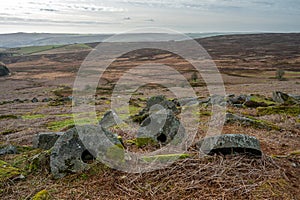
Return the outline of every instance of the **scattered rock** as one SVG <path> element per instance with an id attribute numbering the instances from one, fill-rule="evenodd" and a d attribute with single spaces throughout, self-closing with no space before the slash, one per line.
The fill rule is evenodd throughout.
<path id="1" fill-rule="evenodd" d="M 18 99 L 14 99 L 13 102 L 16 103 L 23 103 L 24 101 L 17 98 Z"/>
<path id="2" fill-rule="evenodd" d="M 0 62 L 0 76 L 5 76 L 10 75 L 10 72 L 6 65 L 4 63 Z"/>
<path id="3" fill-rule="evenodd" d="M 35 135 L 34 134 L 33 141 L 33 148 L 38 148 L 42 149 L 47 150 L 52 148 L 59 137 L 65 133 L 61 132 L 45 132 L 43 133 L 39 133 Z"/>
<path id="4" fill-rule="evenodd" d="M 179 121 L 174 114 L 174 113 L 169 110 L 160 110 L 154 113 L 153 113 L 142 122 L 141 126 L 138 131 L 136 141 L 137 139 L 137 145 L 140 146 L 146 145 L 146 144 L 151 142 L 156 143 L 161 143 L 166 144 L 172 141 L 175 137 L 179 139 L 182 138 L 183 134 L 184 134 L 184 130 Z"/>
<path id="5" fill-rule="evenodd" d="M 218 154 L 226 155 L 231 154 L 247 154 L 257 156 L 261 156 L 262 154 L 259 140 L 252 136 L 250 136 L 242 134 L 226 134 L 222 135 L 219 135 L 206 138 L 197 143 L 197 147 L 198 146 L 200 151 L 204 153 L 209 155 Z"/>
<path id="6" fill-rule="evenodd" d="M 188 98 L 184 98 L 172 101 L 178 106 L 182 106 L 189 105 L 199 104 L 199 102 L 198 98 L 192 97 L 186 97 Z"/>
<path id="7" fill-rule="evenodd" d="M 119 124 L 123 122 L 122 121 L 115 112 L 116 111 L 111 110 L 109 111 L 107 111 L 104 115 L 102 119 L 100 120 L 99 125 L 100 125 L 104 128 L 108 128 Z"/>
<path id="8" fill-rule="evenodd" d="M 35 97 L 30 101 L 33 103 L 37 103 L 39 100 Z"/>
<path id="9" fill-rule="evenodd" d="M 46 98 L 42 99 L 42 102 L 49 102 L 53 100 L 52 98 Z"/>
<path id="10" fill-rule="evenodd" d="M 244 103 L 245 106 L 253 108 L 262 107 L 266 107 L 275 105 L 276 103 L 270 100 L 269 100 L 264 97 L 257 95 L 252 95 L 247 97 L 245 102 Z"/>
<path id="11" fill-rule="evenodd" d="M 69 130 L 61 136 L 59 137 L 52 150 L 51 149 L 50 162 L 51 172 L 54 178 L 60 178 L 64 177 L 68 173 L 75 173 L 83 170 L 88 168 L 88 162 L 96 157 L 101 156 L 105 156 L 111 153 L 108 148 L 107 143 L 111 144 L 111 147 L 118 146 L 118 148 L 122 147 L 121 143 L 115 135 L 106 130 L 102 126 L 84 125 L 86 126 L 75 127 Z M 85 140 L 85 146 L 83 143 L 81 139 Z M 96 148 L 99 152 L 93 152 Z M 103 155 L 99 155 L 96 153 L 103 153 Z"/>
<path id="12" fill-rule="evenodd" d="M 275 91 L 272 93 L 272 97 L 273 101 L 277 102 L 278 103 L 282 103 L 286 102 L 289 98 L 289 95 L 279 91 Z"/>
<path id="13" fill-rule="evenodd" d="M 270 125 L 263 122 L 264 121 L 258 120 L 253 118 L 253 119 L 247 117 L 241 116 L 234 114 L 230 113 L 226 113 L 226 123 L 233 123 L 237 122 L 245 126 L 253 126 L 259 128 L 267 129 L 269 130 L 274 129 L 278 129 L 278 128 L 274 126 L 274 127 Z"/>
<path id="14" fill-rule="evenodd" d="M 277 102 L 282 104 L 286 104 L 290 105 L 299 104 L 300 102 L 300 96 L 290 94 L 282 93 L 284 92 L 275 91 L 277 92 L 273 92 L 273 95 L 272 99 Z"/>
<path id="15" fill-rule="evenodd" d="M 50 157 L 50 162 L 51 174 L 52 172 L 54 178 L 60 178 L 64 177 L 67 173 L 73 172 L 74 173 L 86 169 L 87 165 L 87 164 L 83 162 L 82 157 L 83 154 L 86 150 L 82 142 L 79 138 L 76 128 L 72 128 L 60 137 L 55 144 L 52 150 Z"/>
<path id="16" fill-rule="evenodd" d="M 240 95 L 236 97 L 233 95 L 230 96 L 229 95 L 227 100 L 229 104 L 236 106 L 236 105 L 240 105 L 244 104 L 247 98 L 247 95 Z"/>
<path id="17" fill-rule="evenodd" d="M 218 95 L 212 95 L 210 98 L 210 104 L 215 105 L 226 106 L 227 104 L 226 98 L 224 96 Z"/>
<path id="18" fill-rule="evenodd" d="M 13 154 L 17 154 L 18 152 L 17 148 L 16 147 L 12 145 L 9 145 L 0 149 L 0 155 Z"/>
<path id="19" fill-rule="evenodd" d="M 132 115 L 132 120 L 135 122 L 141 123 L 143 121 L 153 112 L 157 111 L 157 109 L 164 109 L 169 110 L 174 113 L 176 114 L 180 112 L 179 111 L 176 106 L 175 103 L 166 99 L 165 96 L 159 95 L 158 96 L 154 96 L 149 98 L 147 101 L 146 108 L 145 108 L 137 114 L 133 116 Z"/>

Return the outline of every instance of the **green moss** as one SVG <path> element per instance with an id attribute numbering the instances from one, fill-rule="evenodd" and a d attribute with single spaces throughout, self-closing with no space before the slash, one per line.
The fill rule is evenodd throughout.
<path id="1" fill-rule="evenodd" d="M 146 156 L 142 157 L 142 160 L 145 162 L 152 162 L 156 161 L 163 162 L 172 162 L 177 160 L 178 159 L 183 159 L 188 158 L 191 156 L 188 154 L 167 154 L 165 155 L 160 155 L 150 156 Z"/>
<path id="2" fill-rule="evenodd" d="M 276 103 L 270 100 L 269 100 L 262 96 L 256 95 L 250 97 L 250 101 L 260 104 L 264 104 L 266 106 L 271 106 L 276 104 Z"/>
<path id="3" fill-rule="evenodd" d="M 143 102 L 147 102 L 147 99 L 149 98 L 143 97 L 139 97 L 138 100 Z"/>
<path id="4" fill-rule="evenodd" d="M 54 131 L 58 131 L 63 129 L 67 127 L 74 127 L 75 125 L 75 123 L 73 119 L 65 119 L 67 120 L 60 121 L 56 121 L 48 123 L 47 127 L 51 130 Z M 78 125 L 83 125 L 90 124 L 91 122 L 91 120 L 87 118 L 83 118 L 78 121 Z"/>
<path id="5" fill-rule="evenodd" d="M 40 191 L 34 195 L 35 196 L 31 199 L 34 200 L 49 200 L 50 199 L 50 195 L 48 191 L 46 190 L 42 190 Z"/>
<path id="6" fill-rule="evenodd" d="M 22 47 L 18 49 L 17 53 L 22 54 L 31 54 L 40 52 L 53 49 L 60 47 L 62 45 L 48 45 L 44 46 L 34 46 L 26 47 Z"/>
<path id="7" fill-rule="evenodd" d="M 277 130 L 281 130 L 280 127 L 267 121 L 263 120 L 257 119 L 251 116 L 248 116 L 246 117 L 252 120 L 253 120 L 253 121 L 251 125 L 255 128 L 260 128 L 265 129 L 263 128 Z"/>
<path id="8" fill-rule="evenodd" d="M 18 116 L 14 115 L 0 115 L 0 120 L 5 119 L 18 119 Z"/>
<path id="9" fill-rule="evenodd" d="M 297 116 L 300 115 L 300 106 L 286 106 L 280 105 L 282 106 L 263 107 L 256 108 L 259 115 L 263 115 L 280 114 L 285 114 L 293 116 Z"/>
<path id="10" fill-rule="evenodd" d="M 158 143 L 154 140 L 152 139 L 154 138 L 136 138 L 134 141 L 134 142 L 138 147 L 142 147 L 148 145 L 155 145 Z"/>
<path id="11" fill-rule="evenodd" d="M 0 160 L 0 183 L 4 182 L 9 179 L 13 178 L 21 174 L 20 170 L 14 167 L 13 167 L 4 161 Z"/>
<path id="12" fill-rule="evenodd" d="M 26 119 L 24 120 L 29 119 L 36 119 L 45 118 L 46 116 L 47 115 L 39 114 L 36 114 L 32 115 L 24 115 L 23 114 L 22 119 Z"/>

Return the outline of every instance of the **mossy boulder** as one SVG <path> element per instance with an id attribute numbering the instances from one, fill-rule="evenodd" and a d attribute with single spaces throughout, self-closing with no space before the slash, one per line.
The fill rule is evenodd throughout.
<path id="1" fill-rule="evenodd" d="M 246 100 L 243 105 L 246 105 L 244 106 L 254 108 L 259 107 L 265 107 L 272 106 L 276 104 L 275 102 L 262 96 L 258 95 L 251 95 L 246 98 Z"/>
<path id="2" fill-rule="evenodd" d="M 275 91 L 274 93 L 273 91 L 273 95 L 272 98 L 275 102 L 286 105 L 291 105 L 300 104 L 300 96 L 290 94 L 282 93 L 284 92 Z"/>
<path id="3" fill-rule="evenodd" d="M 278 130 L 281 128 L 277 127 L 277 126 L 265 121 L 257 119 L 253 117 L 248 116 L 248 117 L 236 115 L 237 114 L 227 113 L 226 116 L 226 123 L 239 123 L 244 126 L 251 126 L 255 128 L 259 128 L 264 129 L 271 130 L 273 129 Z"/>
<path id="4" fill-rule="evenodd" d="M 21 174 L 21 171 L 17 168 L 11 166 L 11 165 L 4 161 L 0 160 L 0 183 L 2 183 L 6 181 L 15 177 L 16 177 Z"/>

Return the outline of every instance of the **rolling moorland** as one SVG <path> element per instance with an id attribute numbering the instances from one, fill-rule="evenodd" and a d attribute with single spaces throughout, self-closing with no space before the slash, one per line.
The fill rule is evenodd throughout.
<path id="1" fill-rule="evenodd" d="M 240 133 L 258 137 L 263 154 L 262 158 L 252 158 L 244 155 L 232 156 L 213 155 L 199 158 L 195 144 L 188 150 L 189 158 L 180 159 L 167 168 L 143 174 L 129 174 L 112 169 L 98 162 L 90 163 L 90 169 L 80 173 L 71 174 L 59 180 L 53 179 L 49 167 L 49 152 L 31 148 L 33 135 L 42 132 L 64 132 L 74 126 L 72 111 L 72 88 L 78 69 L 85 58 L 98 43 L 84 43 L 18 47 L 3 49 L 0 53 L 0 61 L 6 64 L 11 73 L 9 76 L 0 77 L 0 139 L 1 147 L 11 144 L 17 147 L 19 154 L 0 155 L 0 199 L 30 199 L 39 194 L 49 199 L 222 199 L 300 199 L 300 117 L 299 102 L 277 102 L 272 99 L 272 92 L 277 91 L 296 96 L 300 96 L 300 33 L 295 33 L 277 34 L 252 34 L 216 36 L 196 39 L 206 50 L 215 62 L 222 76 L 227 94 L 237 97 L 244 95 L 250 97 L 252 105 L 243 101 L 240 106 L 228 105 L 226 112 L 246 117 L 266 126 L 257 126 L 257 123 L 245 124 L 240 122 L 226 123 L 223 128 L 222 134 Z M 166 51 L 154 51 L 149 48 L 123 54 L 112 63 L 100 81 L 95 94 L 95 102 L 97 118 L 101 119 L 105 112 L 110 109 L 110 97 L 116 82 L 125 71 L 144 63 L 163 63 L 177 70 L 187 78 L 194 89 L 199 99 L 205 101 L 209 96 L 205 83 L 198 72 L 186 61 L 178 56 Z M 143 109 L 149 97 L 160 94 L 171 100 L 176 101 L 176 97 L 166 88 L 153 84 L 149 84 L 135 91 L 130 100 L 130 115 L 133 116 Z M 134 139 L 135 131 L 130 129 L 124 131 L 114 126 L 111 131 L 121 136 L 126 150 L 141 152 L 157 148 L 150 145 L 139 147 L 129 142 Z M 204 103 L 199 106 L 200 125 L 196 139 L 205 136 L 211 114 L 211 105 Z M 275 77 L 279 70 L 285 72 L 281 78 Z M 46 159 L 35 159 L 37 155 L 44 155 Z"/>

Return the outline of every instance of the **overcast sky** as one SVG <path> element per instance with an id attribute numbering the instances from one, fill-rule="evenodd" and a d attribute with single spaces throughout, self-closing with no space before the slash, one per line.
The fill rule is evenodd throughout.
<path id="1" fill-rule="evenodd" d="M 0 33 L 23 32 L 80 33 L 108 33 L 123 32 L 131 29 L 147 27 L 163 27 L 186 33 L 191 32 L 296 32 L 300 32 L 300 0 L 1 0 L 0 15 Z"/>

